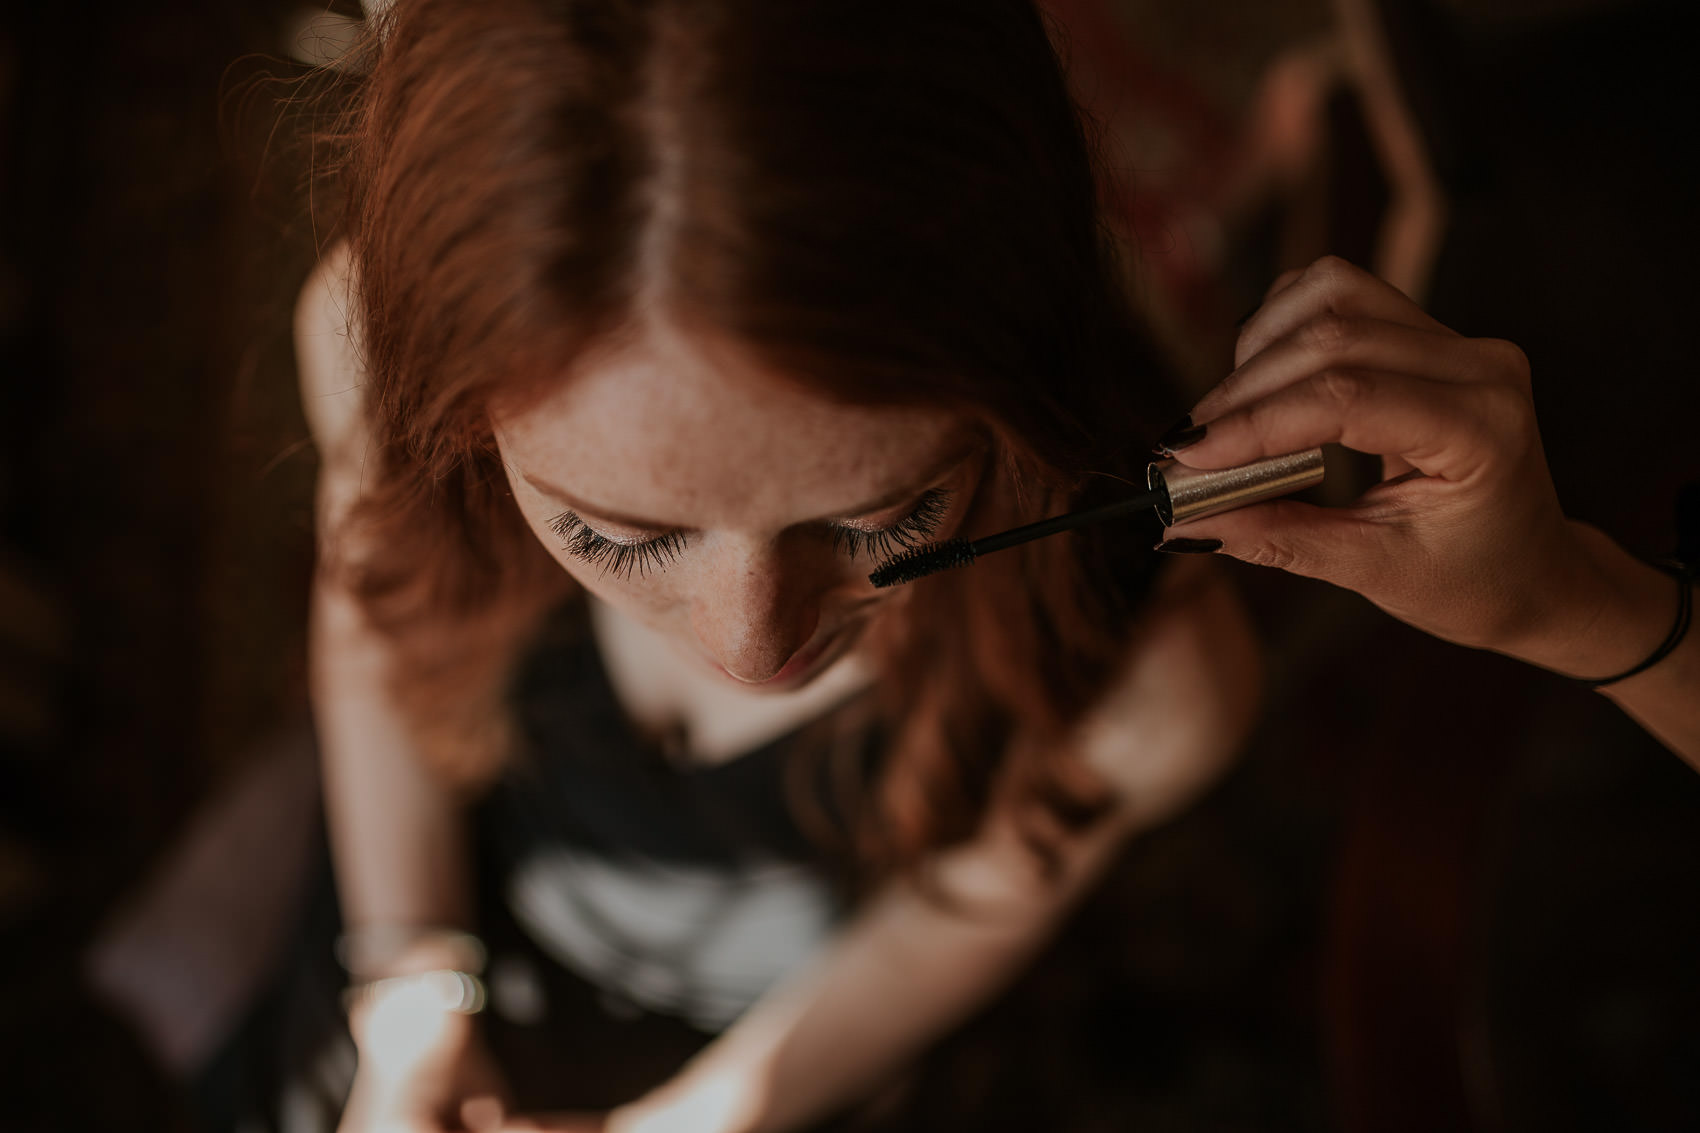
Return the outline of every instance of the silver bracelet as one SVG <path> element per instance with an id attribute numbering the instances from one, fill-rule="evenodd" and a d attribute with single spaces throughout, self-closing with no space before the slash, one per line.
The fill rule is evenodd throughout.
<path id="1" fill-rule="evenodd" d="M 343 993 L 344 1010 L 350 1014 L 362 1006 L 392 994 L 413 994 L 418 996 L 420 1004 L 448 1012 L 471 1015 L 483 1011 L 487 1002 L 487 991 L 481 979 L 474 973 L 452 969 L 438 969 L 411 974 L 387 977 L 353 985 Z"/>
<path id="2" fill-rule="evenodd" d="M 384 971 L 408 950 L 424 942 L 447 956 L 442 968 L 481 975 L 485 968 L 487 953 L 484 943 L 476 936 L 459 928 L 397 924 L 379 924 L 350 929 L 339 936 L 334 943 L 334 953 L 342 967 L 357 979 L 371 973 Z"/>

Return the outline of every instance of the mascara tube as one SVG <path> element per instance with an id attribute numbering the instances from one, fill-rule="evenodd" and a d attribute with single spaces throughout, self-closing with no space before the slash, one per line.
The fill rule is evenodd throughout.
<path id="1" fill-rule="evenodd" d="M 1269 458 L 1236 467 L 1216 470 L 1193 469 L 1170 458 L 1149 464 L 1147 471 L 1147 488 L 1163 493 L 1155 508 L 1165 527 L 1213 515 L 1291 493 L 1319 484 L 1324 480 L 1324 463 L 1320 447 Z"/>

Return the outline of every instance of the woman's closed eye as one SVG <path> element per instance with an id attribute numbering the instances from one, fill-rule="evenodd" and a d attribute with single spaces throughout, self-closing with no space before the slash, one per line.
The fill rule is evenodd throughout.
<path id="1" fill-rule="evenodd" d="M 834 547 L 852 558 L 866 553 L 882 559 L 900 551 L 907 550 L 935 535 L 949 513 L 952 493 L 946 489 L 934 488 L 923 493 L 912 510 L 900 520 L 884 528 L 866 529 L 842 525 L 831 525 L 830 532 Z"/>
<path id="2" fill-rule="evenodd" d="M 588 563 L 600 566 L 603 574 L 611 573 L 620 578 L 629 578 L 634 571 L 642 578 L 651 569 L 662 570 L 677 558 L 687 545 L 684 532 L 671 532 L 642 541 L 619 541 L 603 535 L 588 525 L 575 512 L 567 511 L 551 519 L 548 524 L 550 530 L 563 540 L 563 550 Z"/>
<path id="3" fill-rule="evenodd" d="M 620 540 L 601 534 L 574 512 L 566 511 L 548 521 L 548 528 L 563 541 L 563 549 L 578 559 L 601 568 L 601 572 L 628 580 L 634 573 L 643 578 L 651 569 L 661 571 L 678 559 L 688 544 L 684 531 L 669 532 L 643 540 Z M 851 558 L 868 554 L 882 559 L 932 538 L 948 515 L 953 492 L 936 487 L 923 493 L 906 516 L 882 528 L 865 528 L 836 523 L 826 526 L 834 548 Z"/>

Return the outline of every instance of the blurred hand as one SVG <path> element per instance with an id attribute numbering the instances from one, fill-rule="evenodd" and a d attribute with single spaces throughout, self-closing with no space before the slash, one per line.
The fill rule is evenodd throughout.
<path id="1" fill-rule="evenodd" d="M 1618 660 L 1632 665 L 1658 635 L 1637 647 L 1630 624 L 1622 650 L 1605 657 L 1593 626 L 1627 618 L 1617 562 L 1628 557 L 1594 529 L 1566 520 L 1556 497 L 1536 427 L 1528 363 L 1519 348 L 1501 340 L 1465 338 L 1438 323 L 1393 287 L 1340 260 L 1329 258 L 1279 278 L 1238 338 L 1234 372 L 1197 404 L 1191 417 L 1204 436 L 1177 438 L 1176 459 L 1198 468 L 1221 468 L 1331 442 L 1383 457 L 1386 478 L 1350 507 L 1324 509 L 1282 500 L 1171 527 L 1165 539 L 1220 539 L 1223 553 L 1352 588 L 1404 622 L 1453 642 L 1496 650 L 1583 675 L 1604 676 Z"/>
<path id="2" fill-rule="evenodd" d="M 356 1010 L 350 1021 L 360 1054 L 357 1072 L 338 1133 L 434 1133 L 441 1130 L 488 1130 L 500 1127 L 505 1115 L 506 1087 L 485 1047 L 473 1016 L 446 1010 L 429 989 L 403 983 Z"/>

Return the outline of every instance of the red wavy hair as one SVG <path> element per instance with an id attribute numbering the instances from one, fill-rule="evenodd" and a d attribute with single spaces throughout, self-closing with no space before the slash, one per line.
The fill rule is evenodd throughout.
<path id="1" fill-rule="evenodd" d="M 485 409 L 494 397 L 519 398 L 650 314 L 729 336 L 772 371 L 845 403 L 930 403 L 972 416 L 997 440 L 998 462 L 964 529 L 983 534 L 1138 483 L 1163 386 L 1122 294 L 1112 244 L 1099 225 L 1090 148 L 1039 14 L 1028 0 L 398 0 L 376 26 L 338 141 L 370 424 L 380 470 L 351 516 L 363 553 L 325 564 L 345 571 L 373 621 L 397 643 L 399 692 L 433 761 L 466 782 L 485 780 L 510 748 L 502 692 L 526 630 L 570 583 L 525 525 L 507 490 Z M 855 834 L 858 858 L 875 872 L 903 868 L 973 833 L 991 806 L 1009 806 L 1042 858 L 1058 832 L 1086 824 L 1104 803 L 1096 780 L 1058 745 L 1123 659 L 1150 554 L 1101 529 L 1040 541 L 922 583 L 900 632 L 881 644 L 882 708 L 892 741 Z"/>

